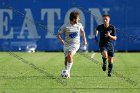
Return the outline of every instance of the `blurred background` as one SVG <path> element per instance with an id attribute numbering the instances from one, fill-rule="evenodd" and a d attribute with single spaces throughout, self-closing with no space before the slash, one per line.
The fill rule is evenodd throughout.
<path id="1" fill-rule="evenodd" d="M 128 0 L 90 0 L 86 1 L 82 0 L 31 0 L 0 0 L 0 51 L 62 51 L 63 49 L 63 45 L 59 44 L 61 43 L 56 39 L 56 35 L 59 29 L 64 23 L 69 21 L 69 13 L 75 9 L 79 11 L 81 15 L 80 20 L 84 27 L 85 28 L 86 36 L 88 44 L 88 51 L 99 51 L 98 44 L 97 46 L 94 42 L 94 32 L 97 26 L 97 25 L 102 24 L 102 15 L 105 14 L 110 14 L 111 16 L 111 24 L 113 24 L 116 28 L 118 40 L 114 42 L 116 52 L 117 51 L 140 51 L 140 21 L 139 17 L 140 11 L 139 0 L 132 0 L 134 1 Z"/>

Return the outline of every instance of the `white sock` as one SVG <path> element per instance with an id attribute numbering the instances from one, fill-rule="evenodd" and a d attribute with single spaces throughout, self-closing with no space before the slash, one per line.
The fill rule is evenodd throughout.
<path id="1" fill-rule="evenodd" d="M 69 72 L 69 74 L 73 63 L 72 61 L 71 63 L 67 63 L 67 69 Z"/>

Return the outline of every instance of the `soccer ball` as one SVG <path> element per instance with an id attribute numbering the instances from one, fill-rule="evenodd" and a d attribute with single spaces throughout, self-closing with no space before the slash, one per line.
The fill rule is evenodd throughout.
<path id="1" fill-rule="evenodd" d="M 69 74 L 68 70 L 62 70 L 61 75 L 63 77 L 68 77 L 69 75 Z"/>

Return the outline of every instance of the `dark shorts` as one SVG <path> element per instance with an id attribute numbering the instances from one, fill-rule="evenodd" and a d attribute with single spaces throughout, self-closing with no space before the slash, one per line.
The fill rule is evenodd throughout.
<path id="1" fill-rule="evenodd" d="M 107 44 L 101 45 L 102 44 L 99 45 L 100 49 L 101 52 L 106 51 L 107 51 L 108 55 L 108 56 L 113 57 L 114 55 L 114 47 L 112 43 Z"/>

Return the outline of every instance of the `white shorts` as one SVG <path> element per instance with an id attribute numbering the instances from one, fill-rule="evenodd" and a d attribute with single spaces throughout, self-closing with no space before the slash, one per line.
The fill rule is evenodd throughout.
<path id="1" fill-rule="evenodd" d="M 66 46 L 68 47 L 64 46 L 64 54 L 66 58 L 68 56 L 68 52 L 71 52 L 73 56 L 76 52 L 77 52 L 80 46 L 81 45 L 73 44 L 75 45 Z"/>

